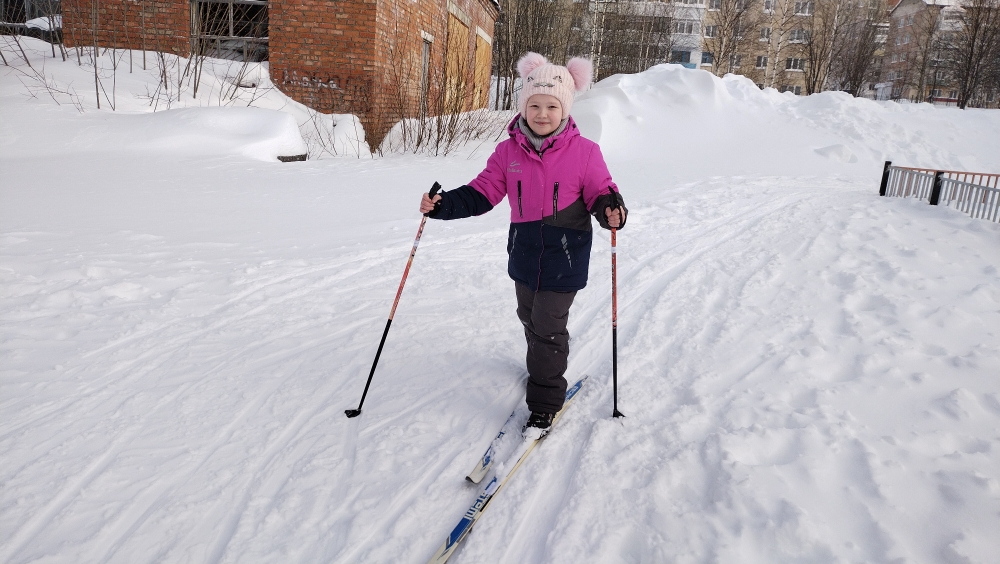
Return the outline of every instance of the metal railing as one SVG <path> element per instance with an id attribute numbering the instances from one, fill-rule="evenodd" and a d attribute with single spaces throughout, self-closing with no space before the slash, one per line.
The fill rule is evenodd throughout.
<path id="1" fill-rule="evenodd" d="M 892 166 L 891 161 L 886 161 L 883 172 L 880 188 L 880 196 L 903 197 L 910 197 L 928 201 L 930 205 L 944 205 L 953 207 L 975 218 L 980 218 L 992 221 L 1000 221 L 1000 174 L 982 173 Z"/>

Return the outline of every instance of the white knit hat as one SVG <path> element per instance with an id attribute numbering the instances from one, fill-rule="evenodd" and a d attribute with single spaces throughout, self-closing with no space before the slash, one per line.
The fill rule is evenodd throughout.
<path id="1" fill-rule="evenodd" d="M 592 76 L 592 64 L 590 60 L 581 58 L 571 58 L 565 67 L 549 63 L 544 56 L 534 52 L 529 52 L 518 61 L 517 68 L 522 81 L 522 88 L 520 92 L 518 108 L 523 116 L 529 99 L 534 94 L 549 94 L 559 99 L 563 110 L 563 118 L 570 116 L 575 91 L 584 91 L 589 87 Z"/>

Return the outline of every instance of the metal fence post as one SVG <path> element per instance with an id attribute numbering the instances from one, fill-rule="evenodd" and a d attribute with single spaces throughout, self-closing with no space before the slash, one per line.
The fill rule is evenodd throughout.
<path id="1" fill-rule="evenodd" d="M 884 168 L 881 180 L 879 196 L 885 196 L 886 194 L 887 187 L 890 171 L 891 161 L 885 161 Z"/>
<path id="2" fill-rule="evenodd" d="M 943 171 L 936 171 L 934 178 L 932 191 L 930 198 L 930 205 L 935 205 L 936 207 L 939 203 L 940 195 L 942 187 L 942 183 Z"/>

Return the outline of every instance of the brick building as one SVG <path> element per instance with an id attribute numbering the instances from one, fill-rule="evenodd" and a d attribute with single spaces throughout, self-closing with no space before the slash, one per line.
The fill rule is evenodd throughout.
<path id="1" fill-rule="evenodd" d="M 493 28 L 500 11 L 494 0 L 63 0 L 63 30 L 67 46 L 90 45 L 158 51 L 184 56 L 195 54 L 268 61 L 271 79 L 275 86 L 297 101 L 324 113 L 352 113 L 361 116 L 372 146 L 376 147 L 390 127 L 400 118 L 485 107 L 488 102 Z"/>

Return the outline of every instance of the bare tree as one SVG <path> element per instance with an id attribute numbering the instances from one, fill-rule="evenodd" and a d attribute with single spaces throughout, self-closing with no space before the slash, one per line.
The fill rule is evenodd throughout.
<path id="1" fill-rule="evenodd" d="M 853 4 L 851 0 L 822 0 L 815 3 L 813 13 L 809 15 L 803 27 L 805 33 L 804 46 L 807 62 L 804 69 L 806 94 L 811 94 L 823 91 L 828 77 L 836 45 L 841 42 L 849 18 L 848 14 Z"/>
<path id="2" fill-rule="evenodd" d="M 895 54 L 905 65 L 904 77 L 899 81 L 900 87 L 899 97 L 905 96 L 915 101 L 920 101 L 933 96 L 933 92 L 945 81 L 949 66 L 943 62 L 951 42 L 954 29 L 949 29 L 947 23 L 941 20 L 949 16 L 937 6 L 929 6 L 912 15 L 912 26 L 908 25 L 903 48 L 897 49 Z"/>
<path id="3" fill-rule="evenodd" d="M 493 51 L 496 109 L 509 109 L 513 107 L 518 84 L 516 63 L 527 51 L 536 51 L 559 65 L 574 56 L 590 57 L 594 64 L 594 76 L 597 81 L 612 74 L 640 72 L 656 64 L 667 62 L 672 46 L 673 6 L 668 2 L 628 0 L 590 0 L 583 2 L 568 0 L 501 0 L 501 12 L 495 28 Z"/>
<path id="4" fill-rule="evenodd" d="M 757 39 L 766 41 L 767 47 L 766 56 L 769 62 L 765 66 L 761 83 L 767 87 L 774 87 L 779 75 L 783 71 L 782 65 L 782 55 L 788 54 L 789 48 L 794 47 L 791 54 L 797 57 L 801 55 L 799 46 L 794 44 L 800 42 L 800 31 L 795 24 L 800 18 L 795 9 L 796 0 L 763 0 L 762 5 L 763 9 Z M 795 35 L 793 40 L 793 31 Z"/>
<path id="5" fill-rule="evenodd" d="M 878 66 L 875 61 L 875 54 L 885 41 L 885 23 L 887 19 L 885 0 L 873 0 L 866 3 L 850 4 L 846 7 L 842 32 L 834 46 L 831 61 L 829 81 L 833 87 L 850 93 L 854 96 L 860 96 L 864 85 L 878 80 Z"/>
<path id="6" fill-rule="evenodd" d="M 668 62 L 673 42 L 674 13 L 670 4 L 659 2 L 616 1 L 612 2 L 594 2 L 594 11 L 591 18 L 592 47 L 595 81 L 619 73 L 637 73 L 657 64 Z M 692 32 L 698 33 L 696 26 Z"/>
<path id="7" fill-rule="evenodd" d="M 1000 57 L 1000 0 L 967 0 L 962 6 L 960 29 L 955 33 L 953 42 L 949 49 L 950 61 L 958 91 L 958 107 L 965 108 L 975 99 L 980 88 L 985 84 L 997 65 Z"/>
<path id="8" fill-rule="evenodd" d="M 713 72 L 719 76 L 732 72 L 740 66 L 740 60 L 743 55 L 750 52 L 752 45 L 759 39 L 755 35 L 763 18 L 761 7 L 761 0 L 708 0 L 710 9 L 706 17 L 706 25 L 714 26 L 712 37 L 705 37 L 705 49 L 713 55 Z"/>
<path id="9" fill-rule="evenodd" d="M 493 49 L 493 67 L 496 78 L 496 109 L 511 109 L 514 105 L 517 82 L 516 62 L 528 51 L 538 52 L 557 63 L 565 62 L 569 47 L 573 4 L 557 1 L 535 0 L 500 0 L 500 15 L 495 25 Z"/>

